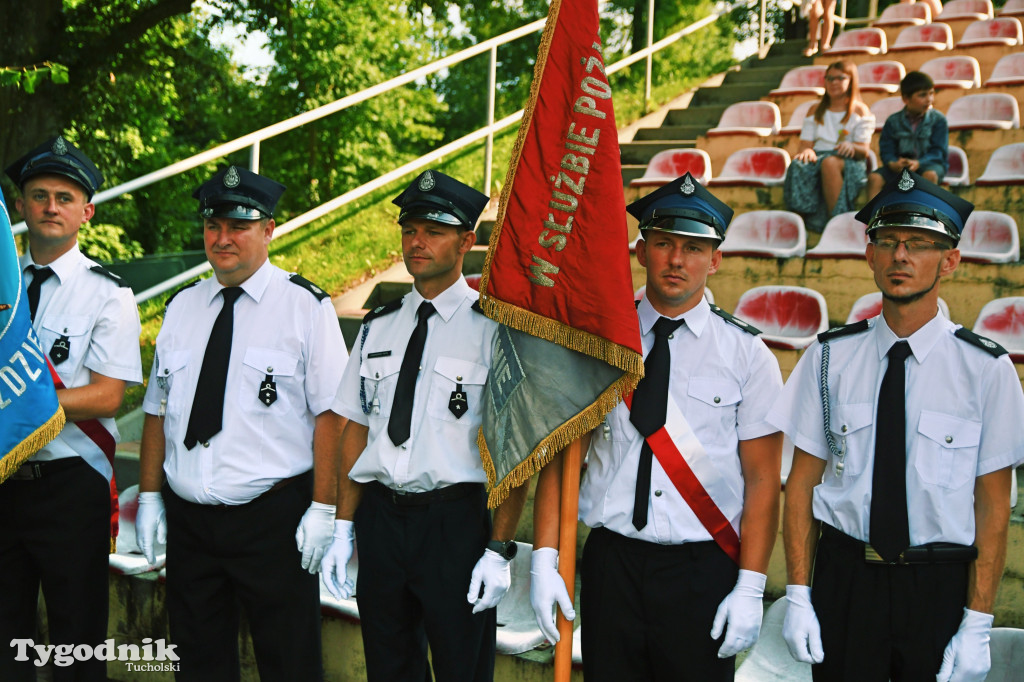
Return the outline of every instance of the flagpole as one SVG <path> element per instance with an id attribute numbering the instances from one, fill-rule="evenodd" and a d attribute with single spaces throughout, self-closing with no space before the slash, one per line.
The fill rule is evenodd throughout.
<path id="1" fill-rule="evenodd" d="M 559 533 L 559 573 L 566 586 L 570 599 L 574 599 L 575 591 L 576 553 L 579 481 L 581 457 L 581 439 L 575 439 L 563 451 L 562 476 Z M 556 608 L 559 640 L 555 647 L 554 664 L 554 682 L 569 682 L 571 674 L 572 658 L 573 623 L 565 618 L 560 609 Z"/>

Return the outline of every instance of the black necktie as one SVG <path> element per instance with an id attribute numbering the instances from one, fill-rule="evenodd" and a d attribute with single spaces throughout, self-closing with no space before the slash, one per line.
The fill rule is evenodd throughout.
<path id="1" fill-rule="evenodd" d="M 27 291 L 30 313 L 30 318 L 33 322 L 38 308 L 41 290 L 41 286 L 48 278 L 54 274 L 53 270 L 49 267 L 40 267 L 32 266 L 30 269 L 33 274 L 32 280 L 28 286 Z"/>
<path id="2" fill-rule="evenodd" d="M 186 448 L 190 450 L 199 442 L 205 443 L 222 429 L 223 408 L 233 331 L 233 309 L 236 301 L 243 292 L 241 287 L 229 287 L 222 290 L 223 306 L 215 321 L 211 331 L 200 372 L 184 441 Z"/>
<path id="3" fill-rule="evenodd" d="M 653 346 L 645 361 L 645 374 L 635 390 L 630 413 L 630 421 L 644 438 L 638 467 L 633 514 L 633 525 L 639 531 L 647 525 L 647 517 L 653 454 L 646 438 L 660 429 L 665 424 L 666 416 L 671 357 L 668 342 L 669 335 L 685 322 L 681 319 L 675 321 L 661 316 L 653 327 L 655 338 Z"/>
<path id="4" fill-rule="evenodd" d="M 870 543 L 885 561 L 894 561 L 910 544 L 907 508 L 906 473 L 905 360 L 912 354 L 909 344 L 905 340 L 894 344 L 888 352 L 888 366 L 882 380 L 878 403 L 870 517 Z"/>
<path id="5" fill-rule="evenodd" d="M 410 337 L 401 366 L 395 392 L 388 428 L 388 435 L 394 445 L 400 445 L 409 439 L 415 387 L 427 334 L 428 319 L 435 311 L 433 304 L 425 300 L 417 309 L 418 324 Z"/>

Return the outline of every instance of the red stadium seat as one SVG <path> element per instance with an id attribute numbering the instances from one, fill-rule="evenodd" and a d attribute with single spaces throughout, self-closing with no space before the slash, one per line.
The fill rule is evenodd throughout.
<path id="1" fill-rule="evenodd" d="M 771 147 L 753 147 L 738 150 L 729 155 L 718 175 L 709 181 L 710 186 L 775 186 L 783 184 L 790 159 L 789 153 L 782 149 Z"/>
<path id="2" fill-rule="evenodd" d="M 989 78 L 985 83 L 986 86 L 1003 85 L 1017 85 L 1024 84 L 1024 52 L 1018 52 L 1001 57 L 996 63 Z"/>
<path id="3" fill-rule="evenodd" d="M 958 55 L 954 56 L 938 57 L 927 61 L 918 69 L 932 78 L 936 89 L 949 88 L 962 88 L 967 89 L 980 87 L 981 83 L 979 62 L 974 57 L 967 55 Z"/>
<path id="4" fill-rule="evenodd" d="M 799 214 L 781 210 L 756 210 L 737 215 L 730 224 L 720 248 L 725 255 L 786 258 L 803 256 L 806 249 L 806 232 L 803 220 Z"/>
<path id="5" fill-rule="evenodd" d="M 465 279 L 468 285 L 474 290 L 479 291 L 481 279 L 481 274 L 477 273 L 478 274 L 473 274 L 465 275 Z"/>
<path id="6" fill-rule="evenodd" d="M 1000 17 L 998 18 L 976 21 L 968 25 L 955 47 L 960 48 L 974 47 L 986 45 L 1002 45 L 1011 46 L 1020 45 L 1022 41 L 1022 30 L 1020 22 L 1016 17 Z"/>
<path id="7" fill-rule="evenodd" d="M 653 156 L 648 164 L 642 177 L 631 180 L 630 187 L 659 187 L 672 181 L 688 172 L 702 184 L 706 185 L 711 177 L 711 161 L 707 152 L 699 149 L 681 148 L 660 151 Z"/>
<path id="8" fill-rule="evenodd" d="M 935 19 L 939 21 L 971 19 L 981 20 L 993 17 L 993 3 L 989 0 L 948 0 L 943 6 L 942 12 Z"/>
<path id="9" fill-rule="evenodd" d="M 1024 297 L 1019 297 L 997 298 L 986 303 L 980 312 L 978 318 L 973 327 L 974 332 L 989 338 L 1007 349 L 1014 363 L 1024 363 Z"/>
<path id="10" fill-rule="evenodd" d="M 786 349 L 803 349 L 813 342 L 817 334 L 828 329 L 828 317 L 825 299 L 820 293 L 806 287 L 775 285 L 767 285 L 750 289 L 741 295 L 735 310 L 735 315 L 762 331 L 762 339 L 771 347 Z"/>
<path id="11" fill-rule="evenodd" d="M 899 61 L 882 61 L 868 62 L 858 65 L 859 87 L 862 92 L 883 92 L 891 94 L 899 93 L 900 83 L 906 74 L 905 66 Z"/>
<path id="12" fill-rule="evenodd" d="M 904 105 L 901 96 L 894 96 L 880 99 L 870 106 L 870 110 L 875 117 L 875 132 L 880 131 L 884 125 L 886 119 L 891 115 L 903 109 Z"/>
<path id="13" fill-rule="evenodd" d="M 930 23 L 932 18 L 930 5 L 922 3 L 898 3 L 886 7 L 872 25 L 877 27 L 884 26 L 918 25 Z"/>
<path id="14" fill-rule="evenodd" d="M 803 120 L 807 117 L 813 115 L 813 111 L 818 102 L 817 100 L 810 100 L 801 103 L 795 108 L 790 118 L 789 123 L 780 130 L 780 133 L 786 135 L 797 134 L 801 133 Z"/>
<path id="15" fill-rule="evenodd" d="M 723 113 L 717 126 L 707 131 L 706 135 L 710 137 L 718 135 L 737 134 L 755 135 L 764 137 L 778 133 L 781 126 L 781 116 L 778 105 L 771 101 L 751 101 L 739 102 L 728 106 Z"/>
<path id="16" fill-rule="evenodd" d="M 881 313 L 882 303 L 882 294 L 878 290 L 860 297 L 854 303 L 846 320 L 846 324 L 854 323 L 863 319 L 874 317 Z M 948 319 L 950 319 L 950 315 L 947 303 L 940 297 L 938 300 L 938 306 L 940 313 Z"/>
<path id="17" fill-rule="evenodd" d="M 802 66 L 792 68 L 784 75 L 779 87 L 770 91 L 769 95 L 779 96 L 801 94 L 820 96 L 824 95 L 824 77 L 827 66 L 822 65 Z"/>
<path id="18" fill-rule="evenodd" d="M 992 154 L 984 171 L 980 177 L 975 180 L 975 185 L 981 186 L 994 185 L 1019 185 L 1024 184 L 1024 143 L 1014 143 L 999 147 Z"/>
<path id="19" fill-rule="evenodd" d="M 995 13 L 999 16 L 1024 16 L 1024 0 L 1006 0 L 1002 7 Z"/>
<path id="20" fill-rule="evenodd" d="M 1018 228 L 1015 219 L 1006 213 L 984 210 L 974 210 L 965 224 L 959 245 L 962 259 L 969 262 L 992 263 L 1007 263 L 1019 261 L 1020 251 Z"/>
<path id="21" fill-rule="evenodd" d="M 825 226 L 818 244 L 805 254 L 805 258 L 848 258 L 863 259 L 868 241 L 866 234 L 866 225 L 855 219 L 856 212 L 846 212 L 831 218 Z"/>
<path id="22" fill-rule="evenodd" d="M 925 49 L 938 50 L 950 50 L 953 46 L 952 29 L 945 23 L 932 23 L 918 26 L 909 26 L 901 30 L 893 44 L 889 46 L 888 52 Z"/>
<path id="23" fill-rule="evenodd" d="M 876 55 L 885 54 L 887 46 L 885 33 L 882 29 L 874 27 L 848 30 L 842 32 L 837 35 L 831 48 L 825 51 L 823 55 L 834 56 L 860 54 Z"/>
<path id="24" fill-rule="evenodd" d="M 982 129 L 992 129 L 1004 130 L 1020 128 L 1019 109 L 1016 98 L 1006 93 L 978 93 L 963 96 L 953 101 L 946 112 L 949 130 Z"/>
<path id="25" fill-rule="evenodd" d="M 943 184 L 950 186 L 965 186 L 970 184 L 969 175 L 969 165 L 968 158 L 962 148 L 953 145 L 948 146 L 948 159 L 949 169 L 943 180 Z"/>

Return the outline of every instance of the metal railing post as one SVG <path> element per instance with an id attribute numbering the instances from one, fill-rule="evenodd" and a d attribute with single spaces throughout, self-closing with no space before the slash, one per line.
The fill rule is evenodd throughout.
<path id="1" fill-rule="evenodd" d="M 764 50 L 766 42 L 765 30 L 766 18 L 766 8 L 767 0 L 761 0 L 760 5 L 759 31 L 758 54 L 759 59 L 764 59 Z"/>
<path id="2" fill-rule="evenodd" d="M 487 118 L 487 125 L 489 129 L 494 124 L 496 92 L 496 75 L 497 45 L 493 45 L 490 51 L 488 103 Z M 491 191 L 493 160 L 493 141 L 494 137 L 493 130 L 489 130 L 485 144 L 485 163 L 483 192 L 489 196 Z"/>
<path id="3" fill-rule="evenodd" d="M 652 99 L 652 81 L 653 59 L 653 52 L 648 52 L 646 59 L 645 96 L 645 109 Z M 654 24 L 654 0 L 649 0 L 648 9 L 647 36 L 647 47 L 649 51 L 653 44 Z"/>
<path id="4" fill-rule="evenodd" d="M 249 170 L 255 173 L 259 173 L 260 155 L 260 140 L 255 141 L 250 148 L 249 159 Z"/>

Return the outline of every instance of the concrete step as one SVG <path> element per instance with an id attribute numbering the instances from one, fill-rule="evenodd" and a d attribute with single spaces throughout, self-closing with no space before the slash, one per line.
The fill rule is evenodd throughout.
<path id="1" fill-rule="evenodd" d="M 768 83 L 756 83 L 752 84 L 722 85 L 718 87 L 701 88 L 695 93 L 691 104 L 696 106 L 711 105 L 727 105 L 743 101 L 757 100 L 766 94 L 773 86 Z"/>
<path id="2" fill-rule="evenodd" d="M 633 140 L 637 142 L 646 141 L 679 140 L 693 141 L 703 134 L 718 121 L 710 126 L 701 124 L 697 125 L 671 126 L 665 125 L 655 128 L 641 128 L 636 131 Z"/>
<path id="3" fill-rule="evenodd" d="M 668 149 L 683 148 L 691 148 L 695 146 L 695 140 L 676 140 L 672 141 L 645 141 L 620 144 L 621 164 L 641 164 L 646 165 L 655 154 Z"/>
<path id="4" fill-rule="evenodd" d="M 697 125 L 703 125 L 707 127 L 712 127 L 718 123 L 724 110 L 729 105 L 719 104 L 700 106 L 692 104 L 684 109 L 671 109 L 666 113 L 663 125 L 674 126 Z"/>
<path id="5" fill-rule="evenodd" d="M 779 65 L 759 65 L 728 72 L 723 81 L 723 85 L 757 84 L 762 85 L 770 84 L 775 88 L 782 78 L 793 66 L 789 64 L 781 64 Z M 808 59 L 805 61 L 809 64 L 812 60 Z"/>

